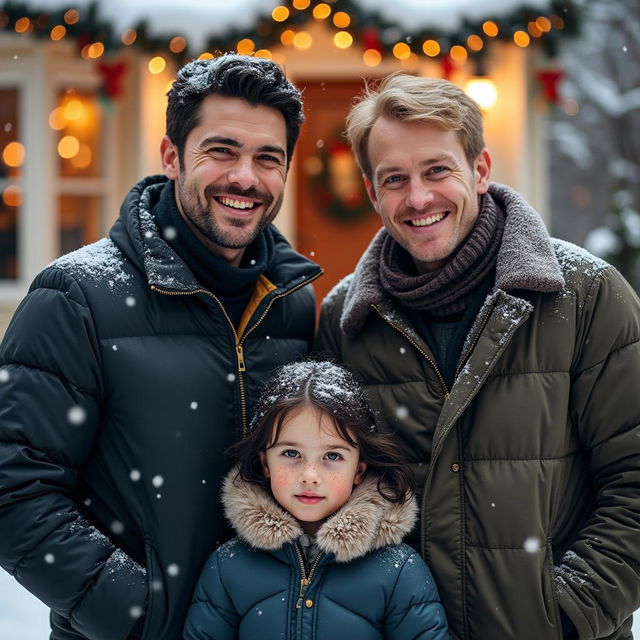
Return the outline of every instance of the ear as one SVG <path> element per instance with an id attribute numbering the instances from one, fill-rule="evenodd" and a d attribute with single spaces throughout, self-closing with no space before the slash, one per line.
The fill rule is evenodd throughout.
<path id="1" fill-rule="evenodd" d="M 479 194 L 485 194 L 488 190 L 490 181 L 491 159 L 490 155 L 487 149 L 485 147 L 476 159 L 474 168 L 476 180 L 477 192 Z"/>
<path id="2" fill-rule="evenodd" d="M 367 468 L 367 463 L 360 461 L 358 464 L 356 472 L 353 483 L 354 487 L 358 485 L 363 481 Z"/>
<path id="3" fill-rule="evenodd" d="M 178 150 L 166 134 L 162 139 L 160 147 L 161 161 L 165 175 L 170 179 L 176 180 L 178 178 L 180 171 Z"/>
<path id="4" fill-rule="evenodd" d="M 264 452 L 259 452 L 259 457 L 262 469 L 263 474 L 266 478 L 270 478 L 270 473 L 269 468 L 267 462 L 266 456 Z"/>
<path id="5" fill-rule="evenodd" d="M 375 188 L 369 179 L 363 173 L 363 179 L 366 191 L 371 202 L 375 210 L 379 213 L 378 206 L 377 196 L 375 192 Z"/>

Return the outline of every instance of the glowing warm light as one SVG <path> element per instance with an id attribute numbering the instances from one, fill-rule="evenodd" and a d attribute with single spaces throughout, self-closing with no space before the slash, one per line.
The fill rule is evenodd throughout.
<path id="1" fill-rule="evenodd" d="M 541 16 L 536 19 L 536 23 L 540 30 L 544 32 L 547 32 L 551 30 L 551 21 L 547 18 L 543 16 Z"/>
<path id="2" fill-rule="evenodd" d="M 176 36 L 172 38 L 169 44 L 169 49 L 174 53 L 180 53 L 184 51 L 186 47 L 186 41 L 184 37 L 180 36 Z"/>
<path id="3" fill-rule="evenodd" d="M 66 159 L 70 159 L 77 155 L 79 151 L 80 145 L 79 140 L 74 136 L 68 135 L 63 137 L 62 137 L 58 144 L 57 149 L 58 153 L 62 158 Z"/>
<path id="4" fill-rule="evenodd" d="M 70 9 L 65 12 L 63 19 L 69 25 L 76 24 L 79 20 L 79 12 L 74 9 Z"/>
<path id="5" fill-rule="evenodd" d="M 437 41 L 431 39 L 424 41 L 422 47 L 423 51 L 426 55 L 431 57 L 435 57 L 439 54 L 441 50 L 440 46 Z"/>
<path id="6" fill-rule="evenodd" d="M 289 9 L 286 7 L 281 5 L 274 8 L 272 12 L 272 17 L 274 21 L 278 22 L 282 22 L 286 20 L 289 16 Z"/>
<path id="7" fill-rule="evenodd" d="M 272 60 L 273 56 L 270 50 L 266 49 L 260 49 L 255 52 L 255 57 L 267 59 Z"/>
<path id="8" fill-rule="evenodd" d="M 326 19 L 330 15 L 332 10 L 330 6 L 326 3 L 320 3 L 314 7 L 313 12 L 313 17 L 319 20 Z"/>
<path id="9" fill-rule="evenodd" d="M 87 54 L 90 59 L 96 59 L 102 56 L 105 48 L 102 42 L 96 42 L 89 45 Z"/>
<path id="10" fill-rule="evenodd" d="M 530 43 L 530 37 L 525 31 L 519 30 L 514 33 L 513 38 L 515 44 L 521 47 L 527 47 Z"/>
<path id="11" fill-rule="evenodd" d="M 483 49 L 484 43 L 481 37 L 475 34 L 473 34 L 467 38 L 467 47 L 473 51 L 479 51 Z"/>
<path id="12" fill-rule="evenodd" d="M 54 109 L 50 114 L 48 119 L 50 127 L 55 130 L 60 130 L 64 128 L 67 124 L 68 120 L 65 114 L 65 107 L 59 106 Z"/>
<path id="13" fill-rule="evenodd" d="M 92 159 L 92 151 L 89 145 L 85 144 L 80 144 L 79 149 L 77 154 L 71 158 L 70 163 L 71 161 L 72 166 L 78 169 L 84 169 L 90 166 Z"/>
<path id="14" fill-rule="evenodd" d="M 298 50 L 306 50 L 310 48 L 312 44 L 312 35 L 305 31 L 301 31 L 296 33 L 293 39 L 293 46 Z"/>
<path id="15" fill-rule="evenodd" d="M 126 46 L 130 46 L 135 42 L 137 38 L 137 34 L 136 30 L 132 29 L 127 29 L 129 30 L 124 31 L 121 37 L 121 42 Z"/>
<path id="16" fill-rule="evenodd" d="M 343 29 L 347 28 L 351 22 L 351 17 L 347 13 L 343 11 L 339 11 L 334 15 L 333 20 L 334 25 L 338 28 Z"/>
<path id="17" fill-rule="evenodd" d="M 28 32 L 31 28 L 31 21 L 26 17 L 22 17 L 17 20 L 14 28 L 17 33 L 24 33 Z"/>
<path id="18" fill-rule="evenodd" d="M 310 5 L 310 0 L 293 0 L 292 4 L 295 9 L 299 10 L 303 10 L 307 9 Z"/>
<path id="19" fill-rule="evenodd" d="M 350 47 L 353 43 L 353 37 L 349 32 L 345 31 L 338 31 L 334 36 L 333 40 L 336 47 L 343 49 Z"/>
<path id="20" fill-rule="evenodd" d="M 255 45 L 254 41 L 248 38 L 244 38 L 239 41 L 236 46 L 236 51 L 240 54 L 249 55 L 255 51 Z"/>
<path id="21" fill-rule="evenodd" d="M 85 114 L 85 107 L 81 100 L 75 98 L 68 101 L 64 106 L 64 118 L 68 121 L 78 120 L 82 118 Z"/>
<path id="22" fill-rule="evenodd" d="M 472 78 L 465 84 L 464 92 L 477 102 L 482 109 L 488 109 L 494 106 L 497 101 L 498 94 L 494 82 L 488 78 L 478 77 L 476 78 Z"/>
<path id="23" fill-rule="evenodd" d="M 364 64 L 370 67 L 374 67 L 379 65 L 382 60 L 382 55 L 378 50 L 374 49 L 368 49 L 363 52 L 363 60 Z"/>
<path id="24" fill-rule="evenodd" d="M 172 90 L 174 82 L 173 80 L 169 80 L 165 86 L 165 94 Z"/>
<path id="25" fill-rule="evenodd" d="M 6 206 L 11 207 L 17 207 L 21 205 L 23 198 L 23 194 L 22 190 L 19 186 L 15 185 L 10 185 L 4 190 L 2 194 L 2 198 Z"/>
<path id="26" fill-rule="evenodd" d="M 5 146 L 2 156 L 3 161 L 7 166 L 15 168 L 22 166 L 25 156 L 25 148 L 20 142 L 12 141 Z"/>
<path id="27" fill-rule="evenodd" d="M 66 34 L 66 28 L 62 25 L 56 25 L 51 29 L 50 36 L 52 40 L 57 41 L 61 40 Z"/>
<path id="28" fill-rule="evenodd" d="M 536 22 L 532 21 L 531 21 L 527 24 L 527 28 L 529 32 L 529 33 L 532 37 L 537 38 L 541 37 L 543 32 L 542 31 L 539 27 Z"/>
<path id="29" fill-rule="evenodd" d="M 487 36 L 491 37 L 495 37 L 498 35 L 499 31 L 498 27 L 496 23 L 492 21 L 485 21 L 482 26 L 483 31 Z"/>
<path id="30" fill-rule="evenodd" d="M 409 45 L 403 42 L 397 42 L 393 47 L 392 52 L 395 57 L 400 60 L 406 59 L 410 57 L 411 51 Z"/>
<path id="31" fill-rule="evenodd" d="M 82 47 L 80 54 L 83 59 L 89 59 L 89 50 L 90 46 L 91 45 L 87 44 Z"/>
<path id="32" fill-rule="evenodd" d="M 156 75 L 162 73 L 166 67 L 166 60 L 161 56 L 156 56 L 150 60 L 148 64 L 148 68 L 150 73 Z"/>
<path id="33" fill-rule="evenodd" d="M 214 58 L 215 57 L 212 53 L 208 52 L 202 52 L 198 57 L 199 60 L 209 60 Z"/>
<path id="34" fill-rule="evenodd" d="M 293 45 L 294 40 L 296 33 L 292 30 L 287 28 L 281 35 L 280 39 L 282 44 L 286 46 L 290 46 Z"/>
<path id="35" fill-rule="evenodd" d="M 552 15 L 551 20 L 552 27 L 559 30 L 563 29 L 565 25 L 564 21 L 562 17 L 557 15 Z"/>
<path id="36" fill-rule="evenodd" d="M 449 55 L 455 62 L 459 64 L 464 63 L 467 59 L 468 55 L 467 51 L 463 46 L 459 45 L 454 45 L 450 50 Z"/>

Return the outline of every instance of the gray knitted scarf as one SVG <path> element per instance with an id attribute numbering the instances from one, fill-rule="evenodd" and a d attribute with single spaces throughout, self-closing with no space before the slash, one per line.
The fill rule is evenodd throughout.
<path id="1" fill-rule="evenodd" d="M 384 289 L 403 306 L 407 308 L 430 313 L 435 316 L 443 317 L 458 314 L 464 310 L 468 296 L 495 266 L 498 250 L 501 244 L 505 221 L 504 212 L 499 208 L 490 194 L 481 195 L 479 214 L 473 229 L 448 261 L 442 267 L 424 274 L 417 274 L 410 255 L 388 234 L 382 245 L 380 268 L 380 280 Z"/>

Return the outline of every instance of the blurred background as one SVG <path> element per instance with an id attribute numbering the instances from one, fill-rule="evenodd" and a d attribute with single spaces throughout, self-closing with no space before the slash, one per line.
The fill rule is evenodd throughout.
<path id="1" fill-rule="evenodd" d="M 483 108 L 487 143 L 493 158 L 493 180 L 514 186 L 539 210 L 553 235 L 584 246 L 618 266 L 638 291 L 640 281 L 640 4 L 635 0 L 275 0 L 106 0 L 100 1 L 28 0 L 0 3 L 0 337 L 34 275 L 57 256 L 94 241 L 108 232 L 126 192 L 142 176 L 160 172 L 159 143 L 164 131 L 165 96 L 177 68 L 189 60 L 232 50 L 275 59 L 303 91 L 307 117 L 291 168 L 284 205 L 276 223 L 298 249 L 321 264 L 327 274 L 315 285 L 319 299 L 342 277 L 350 272 L 380 223 L 366 199 L 357 168 L 342 135 L 344 116 L 365 82 L 398 70 L 449 79 L 471 94 Z M 17 587 L 8 574 L 0 573 L 0 638 L 42 639 L 47 635 L 46 609 Z"/>

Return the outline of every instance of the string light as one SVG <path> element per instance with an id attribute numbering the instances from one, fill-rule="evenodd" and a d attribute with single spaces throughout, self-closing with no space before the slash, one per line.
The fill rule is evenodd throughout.
<path id="1" fill-rule="evenodd" d="M 432 39 L 429 39 L 424 42 L 422 46 L 423 51 L 427 56 L 431 57 L 435 57 L 440 54 L 441 48 L 438 42 Z"/>
<path id="2" fill-rule="evenodd" d="M 409 45 L 403 42 L 397 42 L 393 47 L 392 52 L 395 57 L 400 60 L 406 59 L 410 57 L 411 51 Z"/>
<path id="3" fill-rule="evenodd" d="M 313 42 L 311 34 L 305 31 L 301 31 L 296 33 L 293 39 L 293 46 L 298 50 L 308 50 L 311 46 Z"/>
<path id="4" fill-rule="evenodd" d="M 186 39 L 181 36 L 176 36 L 171 39 L 169 44 L 169 48 L 172 53 L 178 54 L 184 51 L 186 47 Z"/>
<path id="5" fill-rule="evenodd" d="M 214 58 L 213 54 L 209 52 L 203 52 L 198 56 L 198 60 L 209 60 Z"/>
<path id="6" fill-rule="evenodd" d="M 16 168 L 22 166 L 25 156 L 25 149 L 23 145 L 16 141 L 12 141 L 5 146 L 2 155 L 3 162 L 9 167 Z"/>
<path id="7" fill-rule="evenodd" d="M 333 25 L 340 29 L 345 29 L 350 25 L 351 21 L 351 17 L 347 13 L 343 11 L 339 11 L 334 15 L 333 20 Z"/>
<path id="8" fill-rule="evenodd" d="M 326 3 L 320 3 L 314 7 L 313 12 L 313 17 L 318 20 L 326 19 L 330 15 L 332 10 L 330 6 Z"/>
<path id="9" fill-rule="evenodd" d="M 450 56 L 456 63 L 461 64 L 467 60 L 468 54 L 467 50 L 463 46 L 459 45 L 455 45 L 451 47 L 449 54 Z"/>
<path id="10" fill-rule="evenodd" d="M 293 0 L 292 4 L 295 9 L 299 10 L 303 10 L 307 9 L 310 5 L 310 0 Z"/>
<path id="11" fill-rule="evenodd" d="M 542 32 L 549 32 L 551 29 L 551 21 L 547 18 L 543 16 L 541 16 L 536 19 L 536 23 Z"/>
<path id="12" fill-rule="evenodd" d="M 64 21 L 69 25 L 76 24 L 79 20 L 79 12 L 74 9 L 70 9 L 65 12 L 63 17 Z"/>
<path id="13" fill-rule="evenodd" d="M 280 38 L 282 45 L 289 46 L 293 45 L 294 39 L 296 34 L 293 30 L 289 29 L 283 31 Z"/>
<path id="14" fill-rule="evenodd" d="M 152 74 L 157 75 L 163 72 L 166 67 L 166 60 L 161 56 L 156 56 L 149 61 L 148 66 L 149 72 Z"/>
<path id="15" fill-rule="evenodd" d="M 475 34 L 472 34 L 467 39 L 467 47 L 473 51 L 479 51 L 483 49 L 484 43 L 481 37 Z"/>
<path id="16" fill-rule="evenodd" d="M 51 29 L 50 36 L 51 40 L 58 41 L 62 39 L 66 34 L 66 28 L 62 25 L 56 25 Z"/>
<path id="17" fill-rule="evenodd" d="M 137 37 L 137 31 L 134 29 L 129 29 L 124 31 L 121 37 L 121 42 L 126 46 L 130 46 L 136 41 Z"/>
<path id="18" fill-rule="evenodd" d="M 58 106 L 51 112 L 48 119 L 49 125 L 52 129 L 57 130 L 61 130 L 66 126 L 67 122 L 67 118 L 65 114 L 65 108 L 61 106 Z"/>
<path id="19" fill-rule="evenodd" d="M 364 64 L 370 67 L 374 67 L 379 65 L 382 60 L 382 55 L 378 50 L 374 49 L 368 49 L 363 52 L 363 60 Z"/>
<path id="20" fill-rule="evenodd" d="M 249 55 L 253 53 L 255 49 L 255 45 L 254 41 L 248 38 L 244 38 L 237 43 L 236 50 L 239 54 L 245 55 Z"/>
<path id="21" fill-rule="evenodd" d="M 543 33 L 542 31 L 536 22 L 532 21 L 530 21 L 527 25 L 527 29 L 532 37 L 537 38 L 541 37 Z"/>
<path id="22" fill-rule="evenodd" d="M 335 34 L 333 39 L 335 46 L 341 49 L 345 49 L 350 47 L 353 43 L 353 37 L 349 32 L 345 31 L 340 31 Z"/>
<path id="23" fill-rule="evenodd" d="M 498 35 L 499 31 L 498 27 L 496 23 L 492 21 L 485 21 L 482 26 L 483 32 L 489 37 L 495 37 Z"/>
<path id="24" fill-rule="evenodd" d="M 19 207 L 22 203 L 23 197 L 23 193 L 21 188 L 17 185 L 9 185 L 3 192 L 2 197 L 4 202 L 6 206 L 11 207 Z"/>
<path id="25" fill-rule="evenodd" d="M 513 34 L 513 39 L 516 45 L 523 48 L 527 47 L 530 43 L 530 37 L 525 31 L 519 30 Z"/>
<path id="26" fill-rule="evenodd" d="M 22 17 L 17 20 L 14 27 L 15 31 L 22 34 L 29 32 L 32 28 L 32 24 L 28 17 Z"/>
<path id="27" fill-rule="evenodd" d="M 288 8 L 284 6 L 280 5 L 273 9 L 272 13 L 272 17 L 274 21 L 279 22 L 284 22 L 288 18 L 290 13 Z"/>
<path id="28" fill-rule="evenodd" d="M 66 159 L 70 159 L 74 157 L 78 153 L 80 146 L 79 140 L 74 136 L 68 135 L 61 138 L 57 146 L 58 153 L 62 158 Z"/>
<path id="29" fill-rule="evenodd" d="M 255 52 L 255 57 L 267 59 L 272 60 L 273 56 L 270 50 L 266 49 L 260 49 Z"/>

